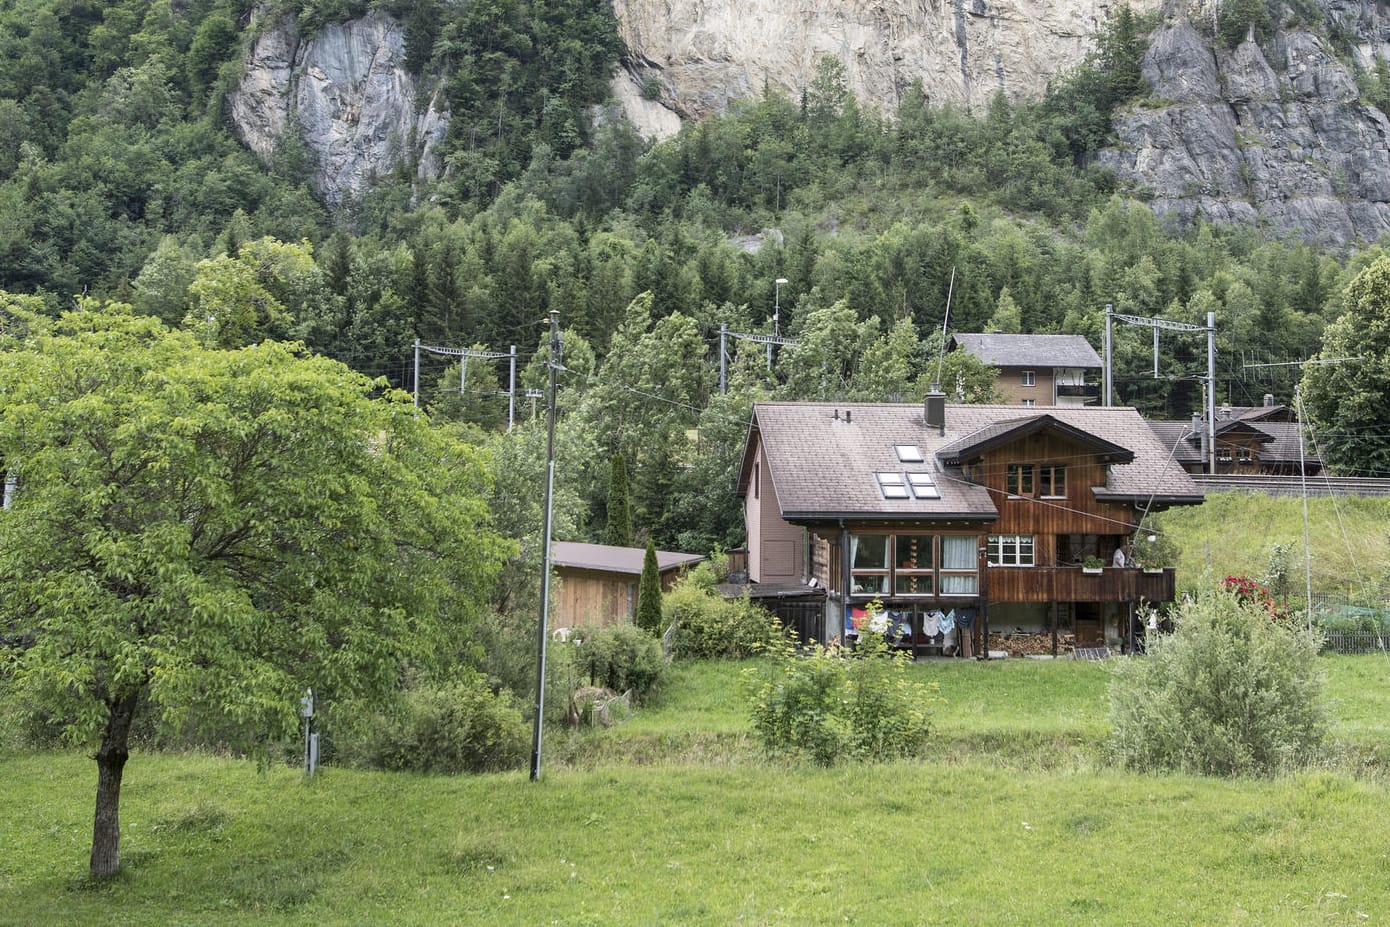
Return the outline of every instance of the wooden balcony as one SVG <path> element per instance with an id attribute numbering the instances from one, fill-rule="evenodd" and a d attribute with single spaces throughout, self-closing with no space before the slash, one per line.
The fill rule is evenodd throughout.
<path id="1" fill-rule="evenodd" d="M 1138 568 L 1105 567 L 1099 574 L 1084 573 L 1080 567 L 1028 567 L 1008 568 L 994 567 L 987 570 L 985 597 L 990 602 L 1162 602 L 1172 601 L 1175 596 L 1175 574 L 1173 568 L 1150 574 Z"/>

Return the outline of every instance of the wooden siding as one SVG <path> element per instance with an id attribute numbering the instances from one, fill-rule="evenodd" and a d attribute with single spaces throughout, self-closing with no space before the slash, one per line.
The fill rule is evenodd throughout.
<path id="1" fill-rule="evenodd" d="M 556 627 L 606 627 L 628 622 L 635 606 L 639 576 L 562 568 L 557 568 L 560 588 L 556 601 L 556 617 L 551 623 Z"/>
<path id="2" fill-rule="evenodd" d="M 551 623 L 555 627 L 607 627 L 630 622 L 636 607 L 640 575 L 556 567 L 559 588 L 555 602 L 555 615 Z M 661 574 L 662 591 L 669 591 L 682 570 L 678 568 L 665 571 Z"/>
<path id="3" fill-rule="evenodd" d="M 1101 502 L 1095 498 L 1091 487 L 1106 485 L 1107 466 L 1097 461 L 1091 448 L 1067 437 L 1051 433 L 1035 434 L 995 451 L 971 468 L 975 476 L 986 485 L 999 513 L 998 521 L 988 530 L 990 534 L 1035 535 L 1037 542 L 1036 563 L 1056 566 L 1056 535 L 1130 535 L 1137 524 L 1134 510 L 1127 504 Z M 1065 467 L 1066 494 L 1064 498 L 1009 497 L 1007 493 L 1007 466 L 1011 464 L 1035 464 L 1034 493 L 1038 492 L 1036 465 L 1051 464 Z"/>

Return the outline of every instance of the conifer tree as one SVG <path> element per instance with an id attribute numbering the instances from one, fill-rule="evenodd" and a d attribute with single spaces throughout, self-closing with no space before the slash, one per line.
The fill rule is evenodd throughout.
<path id="1" fill-rule="evenodd" d="M 650 539 L 647 544 L 643 569 L 639 585 L 637 609 L 635 619 L 637 626 L 653 634 L 659 634 L 661 630 L 662 612 L 662 596 L 658 563 L 654 544 Z"/>
<path id="2" fill-rule="evenodd" d="M 633 533 L 631 521 L 627 470 L 624 456 L 619 452 L 613 456 L 610 462 L 610 472 L 607 503 L 607 519 L 604 543 L 612 546 L 629 547 L 633 546 Z"/>

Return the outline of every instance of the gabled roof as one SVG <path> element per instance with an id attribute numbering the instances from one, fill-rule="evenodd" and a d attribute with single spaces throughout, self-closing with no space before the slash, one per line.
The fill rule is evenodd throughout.
<path id="1" fill-rule="evenodd" d="M 1295 465 L 1300 461 L 1299 423 L 1257 418 L 1242 418 L 1234 421 L 1219 421 L 1215 437 L 1219 448 L 1223 435 L 1258 433 L 1262 446 L 1259 453 L 1261 464 Z M 1165 448 L 1180 463 L 1192 465 L 1205 463 L 1201 449 L 1201 434 L 1194 432 L 1190 422 L 1149 422 L 1151 429 Z M 1318 456 L 1308 447 L 1304 447 L 1302 458 L 1305 462 L 1321 465 Z"/>
<path id="2" fill-rule="evenodd" d="M 994 519 L 998 513 L 985 487 L 967 480 L 955 461 L 963 449 L 997 444 L 1042 429 L 1056 429 L 1112 457 L 1107 485 L 1096 489 L 1097 498 L 1200 503 L 1203 494 L 1132 408 L 1050 407 L 1031 416 L 1015 405 L 946 405 L 944 433 L 925 424 L 922 406 L 914 404 L 773 403 L 756 403 L 739 483 L 739 495 L 747 494 L 751 484 L 752 448 L 760 444 L 766 463 L 762 478 L 774 487 L 783 518 L 790 521 L 850 517 L 862 519 Z M 884 498 L 876 474 L 929 472 L 941 498 Z M 917 445 L 924 453 L 924 463 L 903 463 L 894 451 L 895 445 Z"/>
<path id="3" fill-rule="evenodd" d="M 1135 454 L 1129 449 L 1102 439 L 1091 433 L 1059 420 L 1050 414 L 1039 414 L 1000 422 L 987 426 L 939 449 L 936 454 L 945 466 L 959 466 L 996 448 L 1044 430 L 1054 430 L 1072 438 L 1082 445 L 1090 447 L 1101 462 L 1110 463 L 1117 462 L 1130 463 Z"/>
<path id="4" fill-rule="evenodd" d="M 1274 441 L 1274 437 L 1261 426 L 1257 426 L 1252 422 L 1244 420 L 1218 422 L 1215 432 L 1218 442 L 1225 436 L 1233 437 L 1239 435 L 1252 437 L 1261 443 L 1270 443 Z M 1189 435 L 1187 441 L 1200 443 L 1200 435 Z"/>
<path id="5" fill-rule="evenodd" d="M 1043 367 L 1091 368 L 1098 369 L 1103 365 L 1096 352 L 1082 335 L 1007 334 L 997 333 L 956 333 L 951 340 L 954 346 L 967 351 L 987 364 L 1000 367 L 1030 366 Z"/>
<path id="6" fill-rule="evenodd" d="M 554 541 L 552 545 L 552 562 L 554 566 L 638 575 L 642 573 L 646 549 L 574 542 Z M 663 551 L 656 551 L 659 572 L 695 564 L 706 558 L 700 555 Z"/>

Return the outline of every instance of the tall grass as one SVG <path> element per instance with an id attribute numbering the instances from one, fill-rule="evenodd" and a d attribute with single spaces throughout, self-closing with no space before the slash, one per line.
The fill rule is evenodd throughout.
<path id="1" fill-rule="evenodd" d="M 1158 528 L 1172 535 L 1182 549 L 1177 571 L 1180 586 L 1191 588 L 1208 577 L 1214 582 L 1227 575 L 1244 574 L 1259 580 L 1268 570 L 1273 544 L 1292 544 L 1292 593 L 1301 600 L 1305 587 L 1303 500 L 1298 497 L 1277 497 L 1248 493 L 1212 493 L 1202 506 L 1175 508 L 1155 517 Z M 1368 497 L 1314 498 L 1308 499 L 1308 531 L 1313 591 L 1357 596 L 1378 588 L 1390 591 L 1390 498 Z"/>

